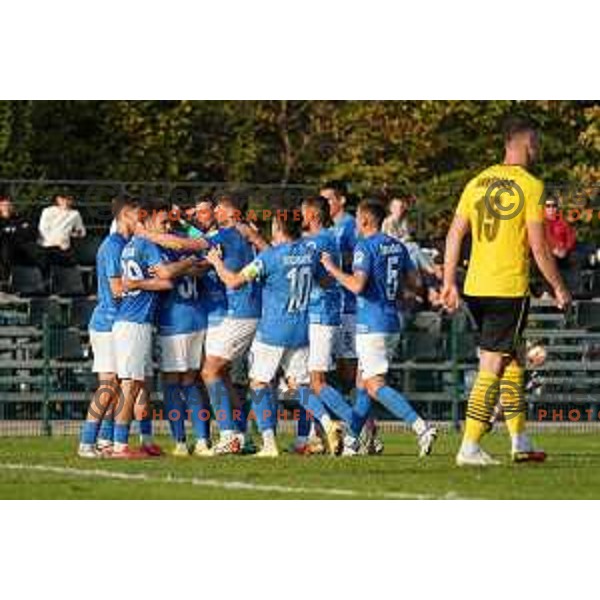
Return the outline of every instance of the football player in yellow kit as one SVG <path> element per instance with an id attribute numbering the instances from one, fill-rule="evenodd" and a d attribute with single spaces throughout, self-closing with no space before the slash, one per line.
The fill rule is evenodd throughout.
<path id="1" fill-rule="evenodd" d="M 458 308 L 460 298 L 456 282 L 456 274 L 462 240 L 470 231 L 472 238 L 472 249 L 464 289 L 464 298 L 477 324 L 480 334 L 480 366 L 468 402 L 464 435 L 456 460 L 458 466 L 499 464 L 480 447 L 480 440 L 488 430 L 495 405 L 500 398 L 511 437 L 513 460 L 519 462 L 545 459 L 545 453 L 534 450 L 525 432 L 526 408 L 524 397 L 524 349 L 521 337 L 526 323 L 529 305 L 529 259 L 530 249 L 541 272 L 552 287 L 557 305 L 564 310 L 572 300 L 545 241 L 543 218 L 543 183 L 528 172 L 527 168 L 535 161 L 539 147 L 537 132 L 525 121 L 515 120 L 508 124 L 505 134 L 505 155 L 503 163 L 487 168 L 469 182 L 463 192 L 447 237 L 442 298 L 447 309 L 452 312 Z"/>

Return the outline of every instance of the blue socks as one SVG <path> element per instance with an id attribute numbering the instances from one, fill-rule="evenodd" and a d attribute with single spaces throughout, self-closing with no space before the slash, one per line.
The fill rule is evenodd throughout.
<path id="1" fill-rule="evenodd" d="M 310 434 L 311 422 L 306 411 L 302 405 L 299 408 L 299 416 L 297 424 L 297 437 L 302 438 L 308 438 Z"/>
<path id="2" fill-rule="evenodd" d="M 238 408 L 233 408 L 233 413 L 235 426 L 237 431 L 241 433 L 246 433 L 247 429 L 247 423 L 248 413 L 246 403 L 247 402 L 243 401 Z"/>
<path id="3" fill-rule="evenodd" d="M 83 424 L 81 429 L 80 440 L 81 444 L 91 445 L 95 445 L 98 433 L 99 425 L 100 425 L 98 421 L 90 421 L 86 420 Z"/>
<path id="4" fill-rule="evenodd" d="M 304 385 L 299 387 L 299 398 L 301 406 L 312 413 L 312 415 L 317 421 L 321 422 L 322 418 L 329 416 L 323 402 L 314 394 L 310 390 L 309 386 Z"/>
<path id="5" fill-rule="evenodd" d="M 184 395 L 186 405 L 191 417 L 192 425 L 195 436 L 197 440 L 209 440 L 210 436 L 210 411 L 208 406 L 203 400 L 197 385 L 194 384 L 181 387 Z"/>
<path id="6" fill-rule="evenodd" d="M 147 414 L 144 418 L 139 421 L 139 431 L 142 443 L 142 444 L 149 443 L 153 436 L 153 425 L 151 415 Z"/>
<path id="7" fill-rule="evenodd" d="M 372 406 L 372 402 L 365 388 L 357 388 L 356 399 L 353 409 L 353 415 L 351 427 L 352 434 L 356 437 L 359 437 L 362 430 L 368 418 Z"/>
<path id="8" fill-rule="evenodd" d="M 207 389 L 217 422 L 221 431 L 234 431 L 234 426 L 231 401 L 229 397 L 228 391 L 223 381 L 219 379 L 211 383 L 206 385 Z"/>
<path id="9" fill-rule="evenodd" d="M 395 390 L 388 386 L 383 386 L 378 390 L 376 398 L 384 406 L 395 416 L 403 420 L 412 425 L 417 420 L 418 416 L 416 412 L 404 396 Z"/>
<path id="10" fill-rule="evenodd" d="M 345 422 L 348 426 L 352 426 L 353 414 L 351 406 L 346 401 L 340 392 L 331 386 L 327 385 L 322 388 L 322 390 L 318 397 L 325 405 L 331 411 Z"/>
<path id="11" fill-rule="evenodd" d="M 186 407 L 182 395 L 182 387 L 177 384 L 163 384 L 163 396 L 166 414 L 174 441 L 178 443 L 185 442 L 185 427 Z"/>
<path id="12" fill-rule="evenodd" d="M 275 430 L 277 419 L 276 409 L 272 387 L 267 387 L 251 390 L 252 396 L 252 409 L 256 416 L 258 428 L 261 433 L 267 430 Z"/>
<path id="13" fill-rule="evenodd" d="M 109 441 L 113 442 L 114 432 L 114 417 L 108 418 L 105 416 L 101 423 L 100 428 L 98 435 L 98 439 L 103 440 Z"/>
<path id="14" fill-rule="evenodd" d="M 116 444 L 127 445 L 128 443 L 129 437 L 130 423 L 115 423 L 114 428 L 114 443 Z"/>

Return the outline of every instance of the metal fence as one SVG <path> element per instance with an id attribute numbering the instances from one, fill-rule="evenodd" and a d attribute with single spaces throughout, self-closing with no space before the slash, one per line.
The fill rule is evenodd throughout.
<path id="1" fill-rule="evenodd" d="M 97 382 L 92 372 L 88 334 L 79 321 L 83 320 L 76 300 L 44 299 L 37 301 L 18 300 L 6 303 L 0 308 L 0 435 L 59 435 L 77 432 Z M 527 372 L 527 395 L 529 419 L 539 427 L 562 427 L 574 432 L 588 430 L 599 423 L 598 412 L 600 401 L 600 301 L 577 302 L 574 311 L 566 316 L 553 310 L 549 303 L 539 302 L 535 304 L 526 333 L 529 342 L 543 344 L 547 353 L 546 363 Z M 458 428 L 464 416 L 467 395 L 477 369 L 477 338 L 465 312 L 452 319 L 437 313 L 416 313 L 409 321 L 391 371 L 392 384 L 405 393 L 425 417 Z M 155 371 L 153 400 L 156 411 L 160 415 L 162 404 L 159 374 Z M 386 422 L 391 416 L 382 411 L 375 416 Z M 165 431 L 164 423 L 158 423 L 159 429 Z"/>
<path id="2" fill-rule="evenodd" d="M 10 194 L 19 210 L 36 220 L 42 208 L 50 204 L 54 194 L 65 193 L 74 196 L 87 228 L 93 233 L 104 234 L 112 218 L 110 200 L 123 192 L 142 196 L 161 197 L 181 206 L 192 206 L 198 198 L 221 192 L 241 191 L 247 198 L 250 206 L 256 210 L 285 208 L 297 204 L 301 199 L 318 191 L 318 184 L 308 185 L 251 184 L 247 183 L 178 181 L 48 180 L 24 179 L 0 179 L 0 193 Z M 429 240 L 437 235 L 444 236 L 454 208 L 462 191 L 461 187 L 438 181 L 404 186 L 406 192 L 415 197 L 417 201 L 410 210 L 416 240 Z M 561 200 L 565 213 L 565 218 L 576 225 L 580 231 L 580 239 L 597 239 L 600 232 L 600 183 L 580 186 L 573 182 L 554 182 L 546 184 L 545 193 Z M 353 209 L 357 198 L 350 193 L 349 208 Z M 356 185 L 361 189 L 366 186 Z"/>

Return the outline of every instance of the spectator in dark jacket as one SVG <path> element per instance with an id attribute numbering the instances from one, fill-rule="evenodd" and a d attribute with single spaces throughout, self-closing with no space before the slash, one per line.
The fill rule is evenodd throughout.
<path id="1" fill-rule="evenodd" d="M 37 229 L 30 221 L 16 213 L 12 200 L 9 196 L 0 196 L 0 280 L 7 280 L 10 275 L 10 268 L 12 264 L 24 265 L 35 265 L 40 263 L 41 255 L 36 242 L 37 236 Z"/>

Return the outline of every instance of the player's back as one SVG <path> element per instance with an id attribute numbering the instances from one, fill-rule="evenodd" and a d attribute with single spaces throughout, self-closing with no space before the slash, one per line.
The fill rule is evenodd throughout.
<path id="1" fill-rule="evenodd" d="M 209 269 L 198 282 L 200 299 L 199 300 L 207 316 L 208 324 L 215 325 L 221 322 L 227 313 L 227 301 L 226 288 L 213 268 Z M 213 245 L 217 245 L 215 239 L 220 230 L 211 230 L 205 234 L 206 239 Z M 203 258 L 207 252 L 203 251 L 198 253 L 199 257 Z"/>
<path id="2" fill-rule="evenodd" d="M 367 277 L 366 285 L 362 292 L 357 295 L 357 333 L 397 333 L 400 329 L 397 298 L 407 274 L 415 269 L 408 251 L 402 242 L 383 233 L 379 232 L 371 236 L 359 239 L 355 248 L 353 266 L 354 271 L 363 271 Z"/>
<path id="3" fill-rule="evenodd" d="M 161 335 L 167 336 L 197 332 L 206 329 L 207 324 L 206 313 L 199 297 L 198 279 L 190 275 L 185 275 L 175 279 L 173 288 L 169 291 L 161 293 L 158 315 L 158 323 Z M 178 261 L 190 255 L 186 253 L 180 253 L 170 250 L 165 250 L 165 257 L 171 262 Z"/>
<path id="4" fill-rule="evenodd" d="M 92 331 L 111 331 L 118 310 L 119 300 L 113 296 L 110 285 L 110 278 L 121 277 L 121 254 L 127 243 L 127 239 L 119 233 L 112 233 L 105 238 L 98 249 L 96 260 L 97 292 L 97 304 L 91 317 L 89 326 Z"/>
<path id="5" fill-rule="evenodd" d="M 313 246 L 303 239 L 272 247 L 260 253 L 256 260 L 260 266 L 260 277 L 262 297 L 262 311 L 257 333 L 258 340 L 271 345 L 291 348 L 308 346 L 308 313 L 310 294 L 317 267 L 318 257 Z"/>
<path id="6" fill-rule="evenodd" d="M 342 265 L 345 271 L 349 268 L 352 260 L 352 255 L 357 239 L 355 218 L 351 215 L 347 213 L 343 213 L 341 217 L 332 225 L 331 230 L 334 234 L 337 242 L 342 261 Z M 341 309 L 343 313 L 354 313 L 356 309 L 356 302 L 355 295 L 344 287 L 341 292 L 342 294 L 342 305 Z"/>
<path id="7" fill-rule="evenodd" d="M 237 272 L 255 259 L 255 253 L 253 247 L 241 234 L 235 227 L 227 227 L 219 230 L 212 240 L 216 244 L 220 245 L 223 255 L 223 260 L 226 268 L 233 272 Z M 259 288 L 253 281 L 237 289 L 226 289 L 227 316 L 238 318 L 259 318 L 261 313 Z"/>
<path id="8" fill-rule="evenodd" d="M 309 310 L 310 322 L 315 323 L 334 326 L 340 324 L 341 298 L 341 290 L 339 284 L 331 278 L 328 286 L 322 287 L 319 282 L 328 275 L 320 263 L 317 267 L 316 278 L 310 295 Z M 322 229 L 317 234 L 304 238 L 307 243 L 312 246 L 319 257 L 323 252 L 329 253 L 336 265 L 341 265 L 341 257 L 337 241 L 334 232 L 329 229 Z"/>
<path id="9" fill-rule="evenodd" d="M 543 184 L 521 166 L 500 164 L 486 169 L 468 183 L 461 197 L 456 213 L 470 221 L 472 240 L 471 253 L 465 287 L 465 294 L 475 296 L 508 297 L 519 297 L 527 295 L 529 284 L 529 247 L 526 222 L 543 222 Z"/>
<path id="10" fill-rule="evenodd" d="M 145 238 L 133 236 L 124 248 L 121 257 L 123 275 L 126 280 L 141 280 L 151 278 L 150 267 L 160 264 L 165 258 L 159 247 Z M 116 321 L 122 321 L 138 323 L 152 323 L 156 315 L 159 296 L 158 292 L 153 292 L 141 290 L 134 290 L 125 292 L 119 306 Z"/>

